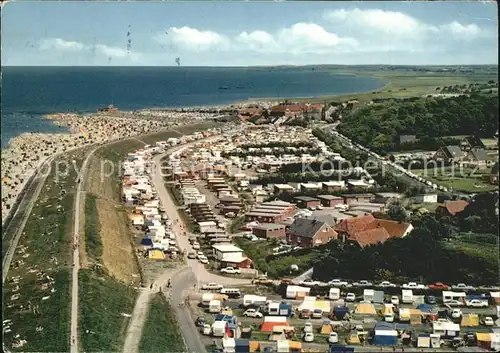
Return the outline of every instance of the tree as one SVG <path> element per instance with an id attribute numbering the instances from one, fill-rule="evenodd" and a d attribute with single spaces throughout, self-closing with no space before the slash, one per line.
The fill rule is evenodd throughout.
<path id="1" fill-rule="evenodd" d="M 406 211 L 402 205 L 398 202 L 392 202 L 388 207 L 388 211 L 387 213 L 391 219 L 396 221 L 403 222 L 407 220 L 408 216 L 407 212 Z"/>

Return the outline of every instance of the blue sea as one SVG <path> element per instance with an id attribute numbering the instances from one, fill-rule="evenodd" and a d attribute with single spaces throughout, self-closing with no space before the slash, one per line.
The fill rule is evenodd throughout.
<path id="1" fill-rule="evenodd" d="M 120 110 L 129 110 L 158 107 L 183 107 L 228 104 L 252 98 L 282 98 L 308 97 L 365 92 L 379 88 L 384 83 L 374 78 L 333 74 L 325 70 L 308 67 L 275 68 L 155 67 L 2 67 L 2 101 L 1 138 L 2 149 L 10 139 L 24 132 L 57 132 L 63 130 L 41 117 L 45 114 L 59 112 L 95 112 L 97 108 L 113 104 Z"/>

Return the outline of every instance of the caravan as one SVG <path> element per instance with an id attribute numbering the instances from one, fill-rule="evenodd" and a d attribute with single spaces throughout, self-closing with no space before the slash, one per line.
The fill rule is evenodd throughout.
<path id="1" fill-rule="evenodd" d="M 329 293 L 329 294 L 328 298 L 331 300 L 339 300 L 340 298 L 340 288 L 330 288 Z"/>
<path id="2" fill-rule="evenodd" d="M 414 300 L 413 295 L 413 294 L 412 290 L 402 290 L 402 303 L 408 304 L 412 304 Z"/>
<path id="3" fill-rule="evenodd" d="M 253 306 L 258 307 L 262 305 L 266 304 L 267 298 L 263 296 L 253 295 L 245 295 L 243 298 L 242 306 L 247 307 Z"/>

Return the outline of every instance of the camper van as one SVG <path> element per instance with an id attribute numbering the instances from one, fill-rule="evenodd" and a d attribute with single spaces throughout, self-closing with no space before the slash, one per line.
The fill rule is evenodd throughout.
<path id="1" fill-rule="evenodd" d="M 374 299 L 374 290 L 372 289 L 365 289 L 363 295 L 364 301 L 369 302 L 371 303 Z"/>
<path id="2" fill-rule="evenodd" d="M 412 304 L 414 300 L 413 295 L 413 294 L 412 290 L 402 290 L 402 303 L 408 304 Z"/>
<path id="3" fill-rule="evenodd" d="M 220 292 L 221 294 L 226 295 L 230 298 L 233 299 L 238 299 L 241 297 L 241 293 L 239 289 L 235 288 L 223 288 Z"/>
<path id="4" fill-rule="evenodd" d="M 211 300 L 209 303 L 209 313 L 220 313 L 222 309 L 221 301 L 219 300 Z"/>
<path id="5" fill-rule="evenodd" d="M 259 307 L 262 305 L 266 304 L 267 298 L 262 296 L 252 295 L 246 295 L 243 297 L 243 301 L 242 303 L 244 307 L 248 307 L 252 306 Z"/>
<path id="6" fill-rule="evenodd" d="M 340 288 L 330 288 L 329 293 L 329 299 L 332 300 L 336 300 L 340 299 Z"/>

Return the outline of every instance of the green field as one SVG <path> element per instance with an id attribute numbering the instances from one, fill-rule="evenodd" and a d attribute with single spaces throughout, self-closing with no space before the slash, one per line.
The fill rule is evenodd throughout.
<path id="1" fill-rule="evenodd" d="M 85 204 L 85 248 L 87 255 L 95 261 L 100 262 L 102 255 L 102 244 L 101 239 L 99 234 L 100 230 L 99 215 L 96 203 L 96 196 L 91 194 L 87 194 Z"/>
<path id="2" fill-rule="evenodd" d="M 446 168 L 440 168 L 435 170 L 415 169 L 412 172 L 425 178 L 435 184 L 444 186 L 453 190 L 472 193 L 491 191 L 497 190 L 499 186 L 490 184 L 484 179 L 484 176 L 489 174 L 489 169 L 481 169 L 475 170 L 468 168 L 463 168 L 463 171 L 456 167 L 454 171 L 448 167 Z"/>
<path id="3" fill-rule="evenodd" d="M 384 71 L 366 71 L 353 67 L 342 69 L 323 69 L 329 71 L 335 75 L 348 75 L 373 77 L 378 79 L 384 84 L 379 89 L 365 93 L 355 93 L 343 95 L 332 95 L 310 98 L 296 99 L 299 101 L 324 102 L 339 102 L 356 99 L 361 103 L 367 102 L 377 98 L 402 98 L 426 95 L 436 93 L 436 87 L 438 87 L 476 83 L 485 83 L 491 80 L 497 81 L 498 77 L 497 73 L 477 73 L 479 74 L 469 73 L 458 74 L 432 73 L 402 72 Z"/>
<path id="4" fill-rule="evenodd" d="M 172 308 L 167 302 L 163 294 L 157 293 L 154 297 L 151 303 L 147 319 L 143 330 L 143 334 L 141 338 L 139 349 L 140 352 L 149 353 L 172 352 L 185 352 L 184 340 L 179 328 L 176 324 L 176 318 Z M 195 331 L 193 334 L 197 334 Z"/>
<path id="5" fill-rule="evenodd" d="M 110 351 L 117 352 L 121 350 L 123 345 L 129 319 L 128 315 L 132 314 L 137 293 L 137 290 L 119 282 L 97 270 L 85 270 L 79 270 L 79 340 L 83 350 L 87 352 L 97 352 Z"/>
<path id="6" fill-rule="evenodd" d="M 59 157 L 52 163 L 51 170 L 28 219 L 9 270 L 9 274 L 3 286 L 3 318 L 11 320 L 11 332 L 4 333 L 3 341 L 9 349 L 18 341 L 14 336 L 19 335 L 19 339 L 27 341 L 23 346 L 11 349 L 15 351 L 67 351 L 69 346 L 70 288 L 71 255 L 72 213 L 76 188 L 76 172 L 71 163 L 72 159 L 76 161 L 77 166 L 81 166 L 83 159 L 89 148 L 83 148 Z M 17 283 L 13 282 L 17 276 Z"/>
<path id="7" fill-rule="evenodd" d="M 495 265 L 494 267 L 498 266 L 498 246 L 490 244 L 484 243 L 476 243 L 461 241 L 452 241 L 448 242 L 443 242 L 442 244 L 444 248 L 455 251 L 464 253 L 472 257 L 481 258 Z"/>

